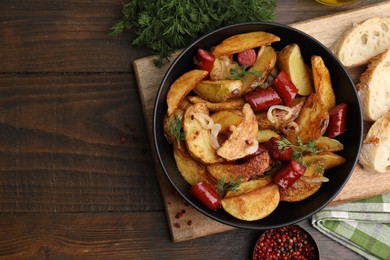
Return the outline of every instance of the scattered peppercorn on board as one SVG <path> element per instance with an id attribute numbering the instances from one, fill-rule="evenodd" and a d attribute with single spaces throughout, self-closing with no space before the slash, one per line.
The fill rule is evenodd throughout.
<path id="1" fill-rule="evenodd" d="M 208 218 L 186 203 L 176 192 L 165 176 L 155 155 L 156 170 L 161 190 L 164 205 L 167 216 L 168 224 L 173 242 L 179 242 L 230 230 L 234 228 L 220 223 Z M 377 16 L 387 16 L 390 12 L 390 0 L 384 3 L 314 19 L 292 24 L 291 26 L 305 32 L 318 40 L 329 48 L 334 42 L 352 22 L 357 22 L 369 18 Z M 152 126 L 153 108 L 156 94 L 160 83 L 164 75 L 170 64 L 166 64 L 163 68 L 156 68 L 153 63 L 154 56 L 137 59 L 133 63 L 146 124 L 148 129 L 150 140 L 152 140 Z M 350 179 L 344 188 L 339 194 L 331 203 L 332 205 L 368 197 L 387 192 L 390 192 L 390 173 L 384 173 L 382 174 L 365 171 L 360 165 L 357 165 Z M 364 68 L 349 69 L 349 72 L 354 82 L 358 82 L 360 75 Z M 330 28 L 329 24 L 336 24 L 339 26 Z"/>

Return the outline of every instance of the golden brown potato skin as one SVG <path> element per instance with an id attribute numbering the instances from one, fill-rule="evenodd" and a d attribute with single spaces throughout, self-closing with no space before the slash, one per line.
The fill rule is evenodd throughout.
<path id="1" fill-rule="evenodd" d="M 329 115 L 328 111 L 324 105 L 318 93 L 312 93 L 307 99 L 300 112 L 295 122 L 297 123 L 298 127 L 297 131 L 290 132 L 287 136 L 288 140 L 293 143 L 295 143 L 298 136 L 304 144 L 305 143 L 315 140 L 322 136 L 326 130 L 329 122 Z"/>
<path id="2" fill-rule="evenodd" d="M 243 183 L 242 185 L 251 186 L 248 190 L 243 187 L 244 193 L 228 193 L 221 201 L 223 209 L 228 213 L 233 216 L 239 219 L 247 221 L 253 221 L 261 219 L 267 216 L 273 212 L 278 205 L 280 200 L 279 190 L 278 186 L 271 181 L 263 181 L 266 179 L 262 179 Z M 252 186 L 250 182 L 256 182 Z M 241 190 L 240 187 L 237 189 Z"/>
<path id="3" fill-rule="evenodd" d="M 295 184 L 286 189 L 280 189 L 280 200 L 282 201 L 291 202 L 295 202 L 303 200 L 307 198 L 312 195 L 319 190 L 323 183 L 319 182 L 309 182 L 299 179 L 294 183 Z"/>
<path id="4" fill-rule="evenodd" d="M 303 155 L 303 159 L 307 165 L 310 165 L 313 161 L 323 160 L 325 169 L 330 169 L 341 165 L 346 162 L 345 158 L 337 154 L 332 152 L 326 151 L 327 152 L 322 152 L 314 155 L 314 154 Z"/>
<path id="5" fill-rule="evenodd" d="M 249 155 L 254 152 L 249 152 L 247 148 L 251 145 L 252 142 L 257 142 L 257 137 L 258 125 L 253 111 L 249 104 L 245 104 L 242 110 L 243 115 L 243 119 L 241 123 L 235 127 L 228 139 L 225 141 L 217 151 L 217 154 L 228 161 L 231 161 L 243 158 Z"/>
<path id="6" fill-rule="evenodd" d="M 263 174 L 265 170 L 269 167 L 270 163 L 270 157 L 267 151 L 263 151 L 249 159 L 245 163 L 239 164 L 233 164 L 223 163 L 208 165 L 207 170 L 215 179 L 220 180 L 218 179 L 231 180 L 238 180 L 239 182 L 243 182 L 247 181 L 254 176 Z"/>
<path id="7" fill-rule="evenodd" d="M 211 134 L 209 129 L 205 129 L 197 119 L 194 118 L 195 114 L 203 114 L 208 116 L 209 112 L 205 103 L 198 103 L 192 105 L 185 111 L 183 121 L 183 129 L 186 134 L 185 137 L 185 142 L 188 150 L 192 157 L 201 162 L 205 164 L 217 163 L 222 161 L 222 158 L 217 155 L 216 150 L 212 147 L 211 142 Z"/>
<path id="8" fill-rule="evenodd" d="M 303 176 L 294 183 L 293 185 L 286 189 L 280 188 L 280 201 L 295 202 L 303 200 L 309 197 L 318 191 L 322 187 L 322 182 L 318 180 L 316 181 L 312 181 L 315 179 L 323 176 L 325 170 L 324 159 L 316 159 L 306 170 Z"/>
<path id="9" fill-rule="evenodd" d="M 213 49 L 212 54 L 214 57 L 218 57 L 226 55 L 230 55 L 241 52 L 245 50 L 254 48 L 265 45 L 269 45 L 273 42 L 280 41 L 279 37 L 273 34 L 261 31 L 257 31 L 259 32 L 254 32 L 239 34 L 230 37 L 226 39 L 219 44 Z"/>
<path id="10" fill-rule="evenodd" d="M 215 186 L 216 182 L 214 178 L 207 172 L 205 165 L 193 159 L 193 157 L 189 154 L 187 150 L 184 142 L 179 143 L 175 141 L 174 146 L 174 158 L 179 171 L 185 180 L 191 185 L 193 185 L 201 181 L 205 181 L 211 185 L 211 186 Z"/>
<path id="11" fill-rule="evenodd" d="M 194 69 L 184 74 L 177 79 L 171 86 L 167 94 L 167 98 L 166 99 L 168 108 L 167 110 L 168 116 L 171 116 L 174 112 L 179 106 L 182 101 L 188 94 L 197 84 L 199 82 L 208 75 L 208 72 L 203 70 L 198 70 Z"/>
<path id="12" fill-rule="evenodd" d="M 208 101 L 213 102 L 220 102 L 228 100 L 229 98 L 233 98 L 238 97 L 239 92 L 241 91 L 242 85 L 242 80 L 235 80 L 225 79 L 223 80 L 203 80 L 198 83 L 194 89 L 194 92 L 198 94 L 202 98 Z"/>
<path id="13" fill-rule="evenodd" d="M 313 92 L 313 88 L 311 71 L 304 62 L 299 46 L 296 44 L 290 44 L 283 48 L 279 54 L 277 62 L 280 69 L 286 72 L 292 82 L 298 90 L 298 94 L 303 96 L 307 96 Z"/>
<path id="14" fill-rule="evenodd" d="M 214 123 L 219 124 L 221 125 L 221 129 L 220 132 L 222 133 L 230 131 L 229 129 L 231 125 L 236 126 L 242 122 L 243 116 L 242 112 L 239 110 L 232 109 L 228 110 L 221 110 L 216 112 L 211 115 L 211 117 L 214 121 Z"/>
<path id="15" fill-rule="evenodd" d="M 214 112 L 222 110 L 235 109 L 242 109 L 245 103 L 245 102 L 244 98 L 239 98 L 229 99 L 225 101 L 219 102 L 210 102 L 203 99 L 198 96 L 188 96 L 188 100 L 193 103 L 205 103 L 210 112 Z"/>
<path id="16" fill-rule="evenodd" d="M 242 82 L 243 82 L 242 87 L 239 93 L 239 97 L 240 96 L 253 90 L 259 85 L 263 84 L 272 71 L 275 67 L 277 59 L 277 54 L 275 50 L 270 46 L 262 46 L 258 52 L 257 59 L 249 71 L 254 73 L 248 73 L 243 77 Z"/>
<path id="17" fill-rule="evenodd" d="M 330 76 L 329 71 L 326 66 L 321 56 L 312 55 L 311 60 L 313 76 L 313 79 L 315 92 L 319 93 L 320 97 L 324 104 L 327 110 L 328 110 L 336 105 L 336 100 L 335 95 L 333 90 Z"/>

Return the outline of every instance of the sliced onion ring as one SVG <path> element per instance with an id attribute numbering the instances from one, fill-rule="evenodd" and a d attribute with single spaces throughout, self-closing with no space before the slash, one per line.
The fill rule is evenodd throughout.
<path id="1" fill-rule="evenodd" d="M 296 122 L 292 121 L 290 122 L 286 125 L 286 129 L 288 130 L 295 131 L 295 132 L 299 131 L 299 126 Z"/>
<path id="2" fill-rule="evenodd" d="M 193 118 L 194 116 L 194 119 L 198 120 L 204 129 L 211 129 L 213 127 L 214 123 L 213 119 L 208 115 L 200 113 L 194 113 Z"/>
<path id="3" fill-rule="evenodd" d="M 245 148 L 246 155 L 247 154 L 252 154 L 256 152 L 258 150 L 259 144 L 258 140 L 254 139 L 255 140 L 251 140 L 251 142 L 250 142 L 248 147 Z"/>
<path id="4" fill-rule="evenodd" d="M 211 146 L 216 150 L 220 148 L 220 145 L 218 141 L 218 135 L 221 129 L 221 124 L 216 123 L 216 124 L 213 125 L 211 129 L 211 137 L 210 135 Z"/>
<path id="5" fill-rule="evenodd" d="M 273 115 L 273 111 L 276 109 L 282 110 L 287 112 L 287 113 L 283 118 L 283 120 L 287 120 L 292 117 L 293 112 L 291 107 L 280 105 L 274 105 L 270 107 L 267 112 L 267 119 L 272 123 L 276 123 L 277 121 L 276 117 Z"/>

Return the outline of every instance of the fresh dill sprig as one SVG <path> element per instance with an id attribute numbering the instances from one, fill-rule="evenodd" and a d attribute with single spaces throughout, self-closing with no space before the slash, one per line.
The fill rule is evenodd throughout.
<path id="1" fill-rule="evenodd" d="M 180 146 L 180 141 L 184 140 L 186 134 L 183 130 L 183 127 L 181 118 L 179 116 L 175 115 L 173 119 L 170 123 L 170 131 L 171 133 L 177 141 L 179 148 Z"/>
<path id="2" fill-rule="evenodd" d="M 211 1 L 205 0 L 191 0 L 187 1 L 177 0 L 143 1 L 145 0 L 131 0 L 123 5 L 122 17 L 111 29 L 111 35 L 117 35 L 126 30 L 135 27 L 137 36 L 132 43 L 138 47 L 146 47 L 152 50 L 159 57 L 154 61 L 155 65 L 159 67 L 169 60 L 173 52 L 187 46 L 197 38 L 218 28 L 236 23 L 258 21 L 273 21 L 275 17 L 274 11 L 277 3 L 277 0 L 215 0 Z"/>
<path id="3" fill-rule="evenodd" d="M 230 179 L 228 180 L 224 177 L 220 178 L 217 183 L 216 188 L 217 193 L 221 196 L 219 197 L 223 197 L 227 191 L 236 191 L 240 190 L 238 188 L 241 182 L 242 176 L 241 178 L 240 176 L 235 179 Z"/>
<path id="4" fill-rule="evenodd" d="M 297 136 L 296 141 L 297 141 L 297 145 L 291 143 L 288 139 L 284 137 L 277 141 L 278 149 L 279 149 L 283 150 L 288 148 L 292 148 L 293 152 L 292 155 L 292 159 L 297 160 L 303 165 L 307 168 L 308 166 L 304 161 L 302 156 L 306 153 L 317 154 L 321 152 L 321 150 L 316 149 L 315 146 L 315 142 L 311 141 L 305 144 L 303 144 L 303 143 L 299 136 Z"/>
<path id="5" fill-rule="evenodd" d="M 234 79 L 241 80 L 247 73 L 252 74 L 258 77 L 261 76 L 262 73 L 259 71 L 253 70 L 249 70 L 248 71 L 249 67 L 238 65 L 237 65 L 230 70 L 228 76 L 227 74 L 226 79 Z"/>

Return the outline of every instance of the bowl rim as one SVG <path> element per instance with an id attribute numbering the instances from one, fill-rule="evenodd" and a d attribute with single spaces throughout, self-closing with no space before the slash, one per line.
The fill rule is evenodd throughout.
<path id="1" fill-rule="evenodd" d="M 255 230 L 265 230 L 273 228 L 279 228 L 283 226 L 296 224 L 301 221 L 310 217 L 328 205 L 340 192 L 344 187 L 350 178 L 356 166 L 360 152 L 363 138 L 363 123 L 361 103 L 357 95 L 357 91 L 354 87 L 353 91 L 356 97 L 357 105 L 359 109 L 360 120 L 356 123 L 360 133 L 355 142 L 359 141 L 357 148 L 357 155 L 352 162 L 352 166 L 345 179 L 335 193 L 324 201 L 321 206 L 312 211 L 308 214 L 304 214 L 300 217 L 286 221 L 281 224 L 262 226 L 249 225 L 250 221 L 239 220 L 239 222 L 244 224 L 231 223 L 233 222 L 223 220 L 211 213 L 211 211 L 201 207 L 190 199 L 177 187 L 167 170 L 163 162 L 161 152 L 158 148 L 157 128 L 163 127 L 156 125 L 158 108 L 158 102 L 165 83 L 169 75 L 181 58 L 195 46 L 204 39 L 209 37 L 214 34 L 237 27 L 254 26 L 269 26 L 289 30 L 302 35 L 319 46 L 338 64 L 350 85 L 353 87 L 354 83 L 346 69 L 338 58 L 331 52 L 329 48 L 313 37 L 302 31 L 288 25 L 276 22 L 244 22 L 230 25 L 219 28 L 200 37 L 195 40 L 185 48 L 181 50 L 171 63 L 165 73 L 158 87 L 155 98 L 153 110 L 152 125 L 152 138 L 153 148 L 155 153 L 166 178 L 183 199 L 198 211 L 209 218 L 226 225 L 237 228 Z"/>

